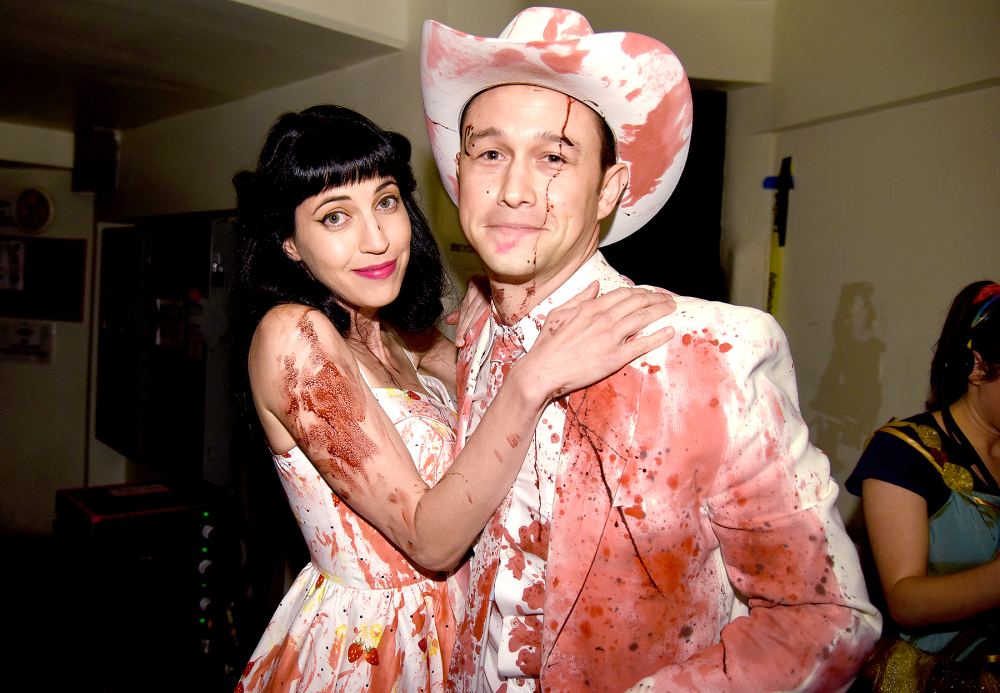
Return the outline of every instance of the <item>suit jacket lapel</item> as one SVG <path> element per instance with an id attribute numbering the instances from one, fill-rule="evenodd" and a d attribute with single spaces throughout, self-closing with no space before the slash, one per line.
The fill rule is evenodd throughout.
<path id="1" fill-rule="evenodd" d="M 635 370 L 627 367 L 623 371 L 589 388 L 572 394 L 566 399 L 567 413 L 563 437 L 562 470 L 557 485 L 546 571 L 545 617 L 546 625 L 543 632 L 542 655 L 543 668 L 582 588 L 600 544 L 600 540 L 613 508 L 615 498 L 626 466 L 635 413 L 624 410 L 629 403 L 620 395 L 622 379 L 639 377 Z"/>

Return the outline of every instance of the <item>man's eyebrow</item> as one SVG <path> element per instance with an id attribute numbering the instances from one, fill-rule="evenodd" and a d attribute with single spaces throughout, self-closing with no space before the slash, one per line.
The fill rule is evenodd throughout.
<path id="1" fill-rule="evenodd" d="M 503 136 L 504 132 L 495 127 L 488 127 L 481 130 L 473 130 L 470 125 L 467 129 L 466 145 L 473 145 L 479 139 L 490 137 L 498 137 Z"/>
<path id="2" fill-rule="evenodd" d="M 505 135 L 504 131 L 492 126 L 479 130 L 470 130 L 466 141 L 468 145 L 473 145 L 479 139 L 490 137 L 501 137 Z M 537 140 L 559 144 L 563 144 L 570 147 L 576 147 L 575 143 L 563 134 L 550 131 L 542 131 L 536 137 Z"/>
<path id="3" fill-rule="evenodd" d="M 575 147 L 575 145 L 564 133 L 556 133 L 549 131 L 544 131 L 538 135 L 537 139 L 558 144 L 563 144 L 570 147 Z"/>

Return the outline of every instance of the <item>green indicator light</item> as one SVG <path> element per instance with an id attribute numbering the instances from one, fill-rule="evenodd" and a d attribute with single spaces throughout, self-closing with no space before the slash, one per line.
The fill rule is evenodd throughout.
<path id="1" fill-rule="evenodd" d="M 202 517 L 204 518 L 208 518 L 210 515 L 209 511 L 203 511 L 202 513 Z"/>
<path id="2" fill-rule="evenodd" d="M 204 546 L 201 547 L 201 552 L 203 553 L 207 553 L 208 551 L 208 547 Z"/>
<path id="3" fill-rule="evenodd" d="M 206 622 L 206 618 L 202 617 L 200 617 L 199 620 L 199 624 L 204 625 Z"/>

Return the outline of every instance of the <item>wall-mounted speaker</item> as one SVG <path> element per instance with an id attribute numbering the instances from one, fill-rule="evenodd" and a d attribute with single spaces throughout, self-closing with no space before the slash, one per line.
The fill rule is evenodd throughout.
<path id="1" fill-rule="evenodd" d="M 90 126 L 78 128 L 75 133 L 74 148 L 74 164 L 72 175 L 71 188 L 75 192 L 113 193 L 117 187 L 120 138 L 120 131 L 110 128 Z"/>

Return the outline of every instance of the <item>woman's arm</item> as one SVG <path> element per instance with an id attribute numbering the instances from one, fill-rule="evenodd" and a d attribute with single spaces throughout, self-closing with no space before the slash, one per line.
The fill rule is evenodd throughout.
<path id="1" fill-rule="evenodd" d="M 862 500 L 867 529 L 881 584 L 893 619 L 901 626 L 909 628 L 960 621 L 1000 607 L 1000 562 L 996 559 L 978 567 L 942 576 L 927 576 L 929 535 L 926 500 L 919 495 L 894 484 L 870 478 L 863 481 Z"/>
<path id="2" fill-rule="evenodd" d="M 551 313 L 535 347 L 513 367 L 473 435 L 442 479 L 430 489 L 420 477 L 404 444 L 363 380 L 351 351 L 332 324 L 317 312 L 301 306 L 280 306 L 266 315 L 254 339 L 249 362 L 255 402 L 272 450 L 283 451 L 298 445 L 339 497 L 396 544 L 417 564 L 435 571 L 456 566 L 509 489 L 521 465 L 542 410 L 551 398 L 593 383 L 670 338 L 669 328 L 639 338 L 635 333 L 673 310 L 670 297 L 639 289 L 620 289 L 588 302 L 574 301 Z M 586 297 L 596 294 L 596 283 Z"/>

